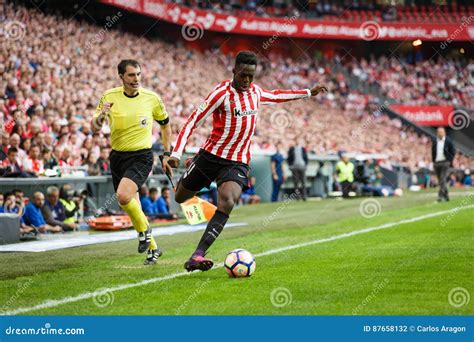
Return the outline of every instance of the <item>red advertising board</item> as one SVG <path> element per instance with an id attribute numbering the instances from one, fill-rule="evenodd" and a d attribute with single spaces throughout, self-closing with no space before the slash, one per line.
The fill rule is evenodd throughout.
<path id="1" fill-rule="evenodd" d="M 297 17 L 277 18 L 263 18 L 249 14 L 236 16 L 228 14 L 190 8 L 180 5 L 168 3 L 162 0 L 100 0 L 101 2 L 153 17 L 161 20 L 180 25 L 192 25 L 197 29 L 250 35 L 291 37 L 300 38 L 320 38 L 358 40 L 411 40 L 420 39 L 430 41 L 466 41 L 474 39 L 474 16 L 465 17 L 458 23 L 435 24 L 431 23 L 395 23 L 368 21 L 360 22 L 325 21 L 302 19 Z"/>
<path id="2" fill-rule="evenodd" d="M 450 118 L 450 114 L 454 112 L 454 107 L 450 106 L 422 106 L 400 105 L 393 105 L 389 107 L 394 111 L 403 116 L 409 120 L 421 126 L 448 126 Z"/>

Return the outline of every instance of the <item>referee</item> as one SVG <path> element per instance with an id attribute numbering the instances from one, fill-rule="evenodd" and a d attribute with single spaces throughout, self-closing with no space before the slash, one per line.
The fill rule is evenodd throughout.
<path id="1" fill-rule="evenodd" d="M 128 214 L 138 234 L 139 243 L 138 248 L 139 253 L 148 252 L 144 265 L 156 264 L 157 259 L 162 254 L 153 237 L 147 218 L 142 210 L 137 190 L 145 183 L 153 165 L 153 154 L 151 150 L 153 120 L 157 121 L 160 126 L 165 161 L 169 158 L 171 146 L 171 131 L 168 114 L 160 97 L 153 91 L 140 87 L 141 75 L 141 68 L 139 62 L 129 59 L 121 61 L 118 65 L 118 73 L 121 79 L 123 86 L 107 90 L 102 96 L 92 121 L 93 132 L 100 131 L 104 122 L 108 121 L 111 132 L 110 136 L 112 151 L 109 155 L 113 184 L 120 207 Z M 171 168 L 164 162 L 164 172 L 172 172 Z"/>

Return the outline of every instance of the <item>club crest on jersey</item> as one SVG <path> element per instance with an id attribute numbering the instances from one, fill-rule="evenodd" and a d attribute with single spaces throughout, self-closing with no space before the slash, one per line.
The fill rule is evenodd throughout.
<path id="1" fill-rule="evenodd" d="M 248 110 L 242 111 L 237 108 L 234 108 L 234 115 L 235 117 L 239 117 L 251 115 L 256 115 L 258 111 L 255 109 Z"/>
<path id="2" fill-rule="evenodd" d="M 144 116 L 140 117 L 139 116 L 139 121 L 140 127 L 147 127 L 148 122 L 148 118 L 146 117 L 142 117 Z"/>

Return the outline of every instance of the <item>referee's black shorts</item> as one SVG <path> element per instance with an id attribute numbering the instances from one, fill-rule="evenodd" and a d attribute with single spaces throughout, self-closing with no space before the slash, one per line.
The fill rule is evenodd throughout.
<path id="1" fill-rule="evenodd" d="M 144 149 L 144 150 L 121 152 L 121 151 L 112 150 L 109 157 L 111 171 L 114 189 L 117 191 L 118 186 L 122 178 L 125 177 L 130 179 L 136 183 L 138 190 L 145 183 L 153 167 L 153 154 L 151 149 Z"/>
<path id="2" fill-rule="evenodd" d="M 199 191 L 204 188 L 208 188 L 213 181 L 216 181 L 218 187 L 224 182 L 229 181 L 233 181 L 241 185 L 244 191 L 249 188 L 249 181 L 248 177 L 249 173 L 249 166 L 243 163 L 233 161 L 221 158 L 202 149 L 195 155 L 192 161 L 183 175 L 180 180 L 181 185 L 188 190 L 195 191 Z"/>

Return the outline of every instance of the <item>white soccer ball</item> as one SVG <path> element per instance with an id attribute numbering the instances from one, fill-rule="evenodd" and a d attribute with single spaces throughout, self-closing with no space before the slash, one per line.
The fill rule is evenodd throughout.
<path id="1" fill-rule="evenodd" d="M 399 197 L 403 196 L 403 190 L 399 188 L 398 188 L 394 190 L 394 196 Z"/>
<path id="2" fill-rule="evenodd" d="M 226 271 L 230 277 L 248 277 L 252 275 L 255 271 L 256 267 L 256 263 L 254 258 L 252 254 L 246 250 L 242 249 L 237 249 L 228 253 L 225 259 L 224 266 Z"/>

